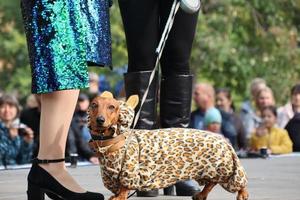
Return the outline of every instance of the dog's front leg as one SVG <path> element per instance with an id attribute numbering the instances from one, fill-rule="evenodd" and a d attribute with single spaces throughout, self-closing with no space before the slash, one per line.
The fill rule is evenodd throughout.
<path id="1" fill-rule="evenodd" d="M 120 192 L 116 195 L 109 198 L 109 200 L 127 200 L 127 198 L 129 191 L 127 188 L 123 187 L 121 187 Z"/>

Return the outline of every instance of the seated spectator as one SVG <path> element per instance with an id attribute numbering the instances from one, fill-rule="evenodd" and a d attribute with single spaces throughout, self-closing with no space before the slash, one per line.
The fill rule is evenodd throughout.
<path id="1" fill-rule="evenodd" d="M 98 95 L 100 94 L 99 87 L 100 87 L 99 84 L 99 77 L 97 73 L 93 72 L 89 72 L 89 85 L 88 94 L 90 99 L 92 99 Z"/>
<path id="2" fill-rule="evenodd" d="M 82 136 L 79 126 L 79 124 L 73 119 L 70 126 L 70 128 L 68 134 L 67 142 L 66 147 L 66 157 L 68 157 L 72 154 L 78 154 L 80 160 L 87 160 L 94 164 L 98 164 L 99 163 L 98 159 L 90 148 L 87 141 L 86 142 Z"/>
<path id="3" fill-rule="evenodd" d="M 250 100 L 244 101 L 241 106 L 241 110 L 240 115 L 242 121 L 245 128 L 246 138 L 249 139 L 252 133 L 261 121 L 259 116 L 257 116 L 257 109 L 255 103 L 256 98 L 259 91 L 264 88 L 266 87 L 266 83 L 264 79 L 258 78 L 254 78 L 256 79 L 253 79 L 250 85 L 250 92 L 251 96 Z"/>
<path id="4" fill-rule="evenodd" d="M 275 101 L 272 89 L 270 87 L 266 87 L 262 89 L 257 93 L 257 96 L 255 100 L 256 101 L 255 103 L 257 108 L 257 112 L 260 117 L 261 115 L 261 110 L 268 106 L 275 106 Z"/>
<path id="5" fill-rule="evenodd" d="M 272 106 L 268 106 L 263 109 L 262 110 L 262 114 L 263 124 L 260 125 L 252 135 L 251 140 L 250 146 L 251 150 L 258 151 L 262 148 L 268 148 L 268 153 L 271 154 L 283 154 L 292 152 L 292 142 L 286 130 L 276 127 L 277 118 L 277 114 L 276 107 Z"/>
<path id="6" fill-rule="evenodd" d="M 40 100 L 36 97 L 39 95 L 34 94 L 30 94 L 26 99 L 26 104 L 25 108 L 29 109 L 31 108 L 35 108 L 40 106 L 39 103 L 40 105 Z"/>
<path id="7" fill-rule="evenodd" d="M 73 117 L 75 122 L 79 125 L 79 128 L 81 133 L 84 140 L 84 141 L 88 142 L 91 138 L 89 129 L 88 128 L 88 115 L 87 113 L 90 102 L 89 97 L 84 93 L 80 93 L 77 104 L 75 112 Z"/>
<path id="8" fill-rule="evenodd" d="M 229 138 L 231 142 L 236 149 L 245 149 L 247 148 L 246 143 L 247 145 L 245 130 L 242 122 L 239 116 L 234 112 L 234 108 L 230 92 L 230 90 L 229 90 L 225 88 L 221 89 L 216 90 L 216 104 L 218 109 L 220 110 L 222 118 L 222 132 L 225 136 L 225 137 Z"/>
<path id="9" fill-rule="evenodd" d="M 39 130 L 40 122 L 41 108 L 41 104 L 40 95 L 35 95 L 29 98 L 35 98 L 35 106 L 31 107 L 28 107 L 28 106 L 23 110 L 21 111 L 20 118 L 21 123 L 25 123 L 24 124 L 32 129 L 34 133 L 33 156 L 32 154 L 33 159 L 35 157 L 37 157 L 39 148 Z"/>
<path id="10" fill-rule="evenodd" d="M 262 122 L 261 113 L 262 109 L 266 107 L 267 106 L 273 106 L 275 105 L 275 101 L 272 90 L 268 87 L 264 87 L 255 94 L 257 95 L 255 98 L 255 113 L 252 113 L 250 117 L 248 118 L 241 118 L 245 127 L 248 127 L 248 131 L 254 132 L 257 127 L 259 127 Z M 246 131 L 246 138 L 249 139 L 251 135 L 251 133 L 250 132 L 248 136 Z M 245 121 L 242 120 L 247 120 Z"/>
<path id="11" fill-rule="evenodd" d="M 285 105 L 279 108 L 278 109 L 278 123 L 279 127 L 284 128 L 287 124 L 294 116 L 295 113 L 300 112 L 300 84 L 296 84 L 296 85 L 292 87 L 291 92 L 291 100 Z"/>
<path id="12" fill-rule="evenodd" d="M 210 84 L 206 83 L 198 83 L 200 84 L 196 84 L 193 94 L 194 101 L 197 107 L 197 109 L 191 113 L 190 127 L 192 128 L 199 129 L 204 129 L 204 118 L 205 112 L 209 109 L 214 107 L 215 101 L 215 94 L 214 89 Z"/>
<path id="13" fill-rule="evenodd" d="M 300 152 L 300 112 L 299 112 L 294 115 L 294 116 L 288 123 L 285 128 L 288 132 L 291 139 L 293 143 L 293 151 L 296 152 Z"/>
<path id="14" fill-rule="evenodd" d="M 216 133 L 221 133 L 221 127 L 222 119 L 221 114 L 219 110 L 213 107 L 213 108 L 208 109 L 205 114 L 204 119 L 204 126 L 205 130 L 207 130 Z"/>
<path id="15" fill-rule="evenodd" d="M 66 153 L 68 158 L 71 154 L 78 154 L 80 160 L 87 160 L 93 163 L 94 164 L 98 164 L 98 158 L 94 156 L 93 152 L 90 148 L 88 144 L 88 142 L 91 138 L 90 133 L 88 127 L 88 116 L 87 112 L 90 102 L 89 97 L 84 93 L 80 93 L 78 99 L 77 105 L 76 108 L 70 127 L 68 134 L 66 149 Z"/>
<path id="16" fill-rule="evenodd" d="M 0 99 L 0 165 L 5 165 L 3 166 L 29 163 L 31 159 L 33 142 L 33 131 L 28 127 L 20 123 L 18 118 L 19 112 L 19 105 L 17 100 L 13 96 L 7 95 L 3 95 Z"/>

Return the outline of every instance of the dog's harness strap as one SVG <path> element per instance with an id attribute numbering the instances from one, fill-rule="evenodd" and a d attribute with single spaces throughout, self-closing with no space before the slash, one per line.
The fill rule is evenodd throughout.
<path id="1" fill-rule="evenodd" d="M 121 135 L 119 135 L 111 139 L 103 140 L 92 140 L 89 142 L 89 146 L 94 149 L 94 148 L 96 149 L 98 147 L 104 147 L 115 144 L 123 140 L 125 141 L 125 137 L 122 133 Z"/>
<path id="2" fill-rule="evenodd" d="M 118 150 L 125 145 L 125 140 L 122 140 L 120 141 L 114 145 L 110 147 L 107 151 L 107 153 L 111 153 Z"/>

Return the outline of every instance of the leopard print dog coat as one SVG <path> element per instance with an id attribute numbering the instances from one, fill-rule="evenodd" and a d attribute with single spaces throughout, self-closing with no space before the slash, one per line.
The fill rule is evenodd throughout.
<path id="1" fill-rule="evenodd" d="M 225 189 L 230 192 L 236 192 L 245 187 L 247 183 L 245 171 L 240 162 L 233 148 L 221 135 L 199 130 L 183 128 L 173 128 L 153 130 L 138 130 L 129 128 L 134 118 L 134 109 L 124 102 L 120 101 L 120 108 L 119 119 L 115 127 L 115 134 L 122 134 L 126 137 L 124 146 L 113 152 L 107 151 L 110 146 L 104 147 L 99 147 L 94 142 L 90 142 L 90 145 L 99 156 L 103 182 L 106 188 L 115 194 L 119 193 L 121 185 L 131 190 L 141 190 L 145 191 L 160 188 L 164 188 L 174 184 L 178 181 L 193 179 L 197 181 L 201 186 L 211 182 L 220 184 Z"/>

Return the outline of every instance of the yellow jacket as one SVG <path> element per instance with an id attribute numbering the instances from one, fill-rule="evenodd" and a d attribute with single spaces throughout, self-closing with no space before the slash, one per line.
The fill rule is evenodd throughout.
<path id="1" fill-rule="evenodd" d="M 250 144 L 252 149 L 258 150 L 262 148 L 266 147 L 272 151 L 272 154 L 278 154 L 291 153 L 292 151 L 292 142 L 286 130 L 276 127 L 272 127 L 274 128 L 271 128 L 269 133 L 263 136 L 257 136 L 256 133 L 252 133 Z"/>

